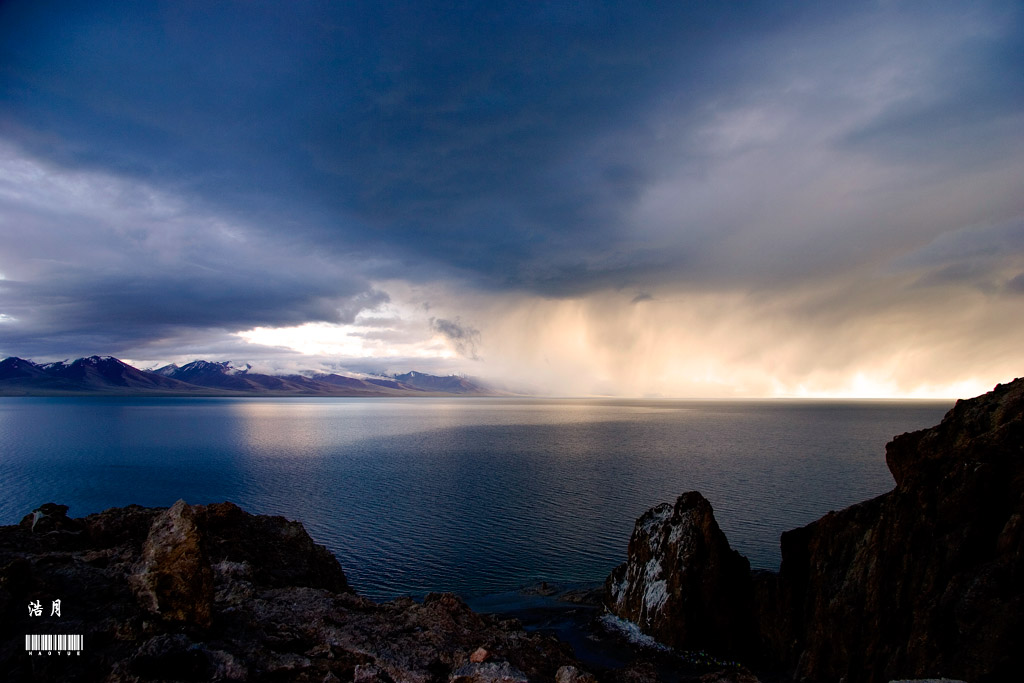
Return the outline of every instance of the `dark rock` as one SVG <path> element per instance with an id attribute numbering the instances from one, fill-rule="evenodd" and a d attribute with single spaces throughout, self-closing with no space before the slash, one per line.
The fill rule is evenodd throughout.
<path id="1" fill-rule="evenodd" d="M 582 672 L 573 666 L 562 666 L 556 673 L 555 679 L 556 683 L 597 683 L 596 679 L 591 673 Z"/>
<path id="2" fill-rule="evenodd" d="M 737 670 L 723 670 L 706 674 L 700 677 L 700 683 L 760 683 L 758 677 L 751 672 L 745 669 L 739 669 Z"/>
<path id="3" fill-rule="evenodd" d="M 640 661 L 623 668 L 611 672 L 605 678 L 611 683 L 660 683 L 662 679 L 657 668 L 651 662 Z"/>
<path id="4" fill-rule="evenodd" d="M 700 632 L 721 634 L 729 626 L 717 618 L 724 613 L 741 634 L 753 623 L 756 638 L 739 651 L 746 657 L 787 667 L 798 680 L 868 682 L 944 676 L 978 682 L 1012 680 L 1018 675 L 1019 644 L 1024 642 L 1024 378 L 977 398 L 958 402 L 937 427 L 896 437 L 887 447 L 886 459 L 897 484 L 893 492 L 827 515 L 809 525 L 783 534 L 781 572 L 740 573 L 716 558 L 727 557 L 725 541 L 709 542 L 717 529 L 703 512 L 679 513 L 683 499 L 673 508 L 661 505 L 642 516 L 630 542 L 629 561 L 608 578 L 608 599 L 613 609 L 665 643 L 692 648 Z M 732 592 L 751 596 L 745 613 L 742 600 L 729 602 L 725 611 L 708 610 L 715 597 Z M 672 541 L 676 537 L 696 539 L 685 544 Z M 699 502 L 682 505 L 683 510 L 700 507 Z"/>
<path id="5" fill-rule="evenodd" d="M 606 584 L 606 604 L 614 614 L 639 625 L 643 631 L 665 644 L 686 649 L 711 649 L 725 653 L 748 652 L 753 641 L 752 590 L 748 561 L 732 549 L 714 518 L 710 503 L 696 491 L 680 495 L 675 505 L 661 504 L 639 518 L 629 543 L 628 560 L 613 571 Z"/>
<path id="6" fill-rule="evenodd" d="M 161 510 L 153 508 L 147 508 L 137 505 L 132 505 L 122 508 L 114 509 L 90 516 L 82 520 L 88 540 L 89 549 L 101 550 L 117 548 L 139 553 L 152 525 L 154 520 Z"/>
<path id="7" fill-rule="evenodd" d="M 131 673 L 143 679 L 169 679 L 191 681 L 208 680 L 211 676 L 211 662 L 204 652 L 200 649 L 184 634 L 162 634 L 152 638 L 143 644 L 128 663 L 128 668 Z"/>
<path id="8" fill-rule="evenodd" d="M 488 662 L 486 663 L 470 663 L 462 666 L 452 674 L 449 679 L 450 683 L 528 683 L 529 679 L 526 674 L 512 666 L 507 662 Z"/>
<path id="9" fill-rule="evenodd" d="M 312 541 L 301 525 L 281 518 L 252 516 L 231 503 L 191 507 L 181 501 L 165 510 L 128 506 L 73 521 L 80 533 L 33 533 L 30 524 L 0 528 L 0 608 L 13 618 L 0 621 L 0 681 L 139 682 L 161 680 L 249 680 L 338 681 L 435 683 L 457 676 L 468 681 L 528 680 L 553 681 L 560 666 L 579 666 L 568 647 L 548 636 L 526 632 L 505 620 L 474 613 L 453 594 L 431 594 L 421 604 L 406 598 L 381 605 L 354 595 L 336 558 Z M 32 657 L 23 651 L 25 633 L 85 633 L 86 650 L 80 658 Z M 63 598 L 64 612 L 61 619 L 29 618 L 25 607 L 30 601 Z M 470 662 L 482 643 L 489 654 L 486 662 Z"/>
<path id="10" fill-rule="evenodd" d="M 886 459 L 897 483 L 895 490 L 876 499 L 828 515 L 806 527 L 783 534 L 781 568 L 772 630 L 767 628 L 768 643 L 782 648 L 799 675 L 814 680 L 882 681 L 943 676 L 976 681 L 1012 679 L 1018 667 L 1018 644 L 1024 641 L 1024 417 L 1024 380 L 1018 380 L 977 398 L 958 402 L 937 427 L 896 437 L 887 447 Z"/>
<path id="11" fill-rule="evenodd" d="M 543 581 L 541 583 L 523 588 L 520 592 L 521 594 L 525 595 L 554 596 L 559 592 L 557 588 Z"/>
<path id="12" fill-rule="evenodd" d="M 393 683 L 393 679 L 384 671 L 373 665 L 361 664 L 355 667 L 353 673 L 353 683 Z"/>
<path id="13" fill-rule="evenodd" d="M 556 595 L 559 601 L 578 605 L 595 606 L 600 606 L 604 604 L 605 591 L 603 586 L 598 588 L 572 589 Z"/>
<path id="14" fill-rule="evenodd" d="M 278 516 L 250 515 L 231 502 L 196 507 L 197 520 L 209 531 L 211 560 L 215 563 L 225 561 L 247 564 L 255 581 L 271 586 L 305 586 L 339 592 L 350 591 L 344 572 L 334 556 L 324 547 L 315 543 L 301 524 Z"/>
<path id="15" fill-rule="evenodd" d="M 68 506 L 51 503 L 45 503 L 21 520 L 20 525 L 35 533 L 46 533 L 58 531 L 78 532 L 82 526 L 66 516 Z"/>

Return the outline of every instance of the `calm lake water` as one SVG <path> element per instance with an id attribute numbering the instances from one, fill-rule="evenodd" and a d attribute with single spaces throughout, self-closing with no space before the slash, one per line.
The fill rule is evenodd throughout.
<path id="1" fill-rule="evenodd" d="M 634 521 L 646 508 L 698 489 L 709 499 L 732 545 L 756 567 L 777 569 L 779 533 L 893 488 L 884 460 L 884 444 L 897 434 L 937 424 L 952 402 L 765 402 L 501 399 L 246 399 L 0 398 L 0 524 L 12 524 L 44 501 L 68 504 L 73 517 L 125 505 L 168 506 L 181 497 L 194 504 L 232 500 L 253 513 L 278 514 L 303 522 L 310 534 L 336 554 L 355 589 L 376 600 L 444 589 L 470 598 L 507 591 L 542 581 L 570 585 L 598 583 L 623 559 Z"/>

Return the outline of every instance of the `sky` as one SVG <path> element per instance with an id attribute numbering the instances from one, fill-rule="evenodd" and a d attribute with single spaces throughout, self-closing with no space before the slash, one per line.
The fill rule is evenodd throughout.
<path id="1" fill-rule="evenodd" d="M 686 397 L 953 397 L 974 395 L 1024 373 L 1024 4 L 1008 2 L 476 2 L 64 2 L 6 0 L 0 4 L 0 354 L 44 361 L 96 354 L 117 356 L 141 367 L 199 359 L 226 360 L 268 371 L 426 372 L 467 374 L 513 389 L 551 394 Z"/>

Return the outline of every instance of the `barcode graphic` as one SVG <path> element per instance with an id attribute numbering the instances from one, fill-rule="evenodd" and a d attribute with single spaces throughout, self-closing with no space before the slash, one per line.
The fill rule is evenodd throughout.
<path id="1" fill-rule="evenodd" d="M 83 650 L 83 636 L 75 634 L 69 635 L 46 634 L 36 635 L 25 635 L 25 643 L 26 651 L 79 651 Z"/>

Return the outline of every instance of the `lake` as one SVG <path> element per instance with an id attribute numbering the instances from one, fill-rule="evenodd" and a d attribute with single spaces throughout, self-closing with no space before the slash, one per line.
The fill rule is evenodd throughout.
<path id="1" fill-rule="evenodd" d="M 375 599 L 448 590 L 470 598 L 509 591 L 542 581 L 571 586 L 599 583 L 624 557 L 634 521 L 646 508 L 698 489 L 709 499 L 731 544 L 758 568 L 778 568 L 780 532 L 811 522 L 823 514 L 886 492 L 894 485 L 884 461 L 884 444 L 897 434 L 937 424 L 952 401 L 701 401 L 479 398 L 319 399 L 199 398 L 0 398 L 0 524 L 13 524 L 44 501 L 67 504 L 73 517 L 129 504 L 166 507 L 181 497 L 193 504 L 231 500 L 251 512 L 282 515 L 302 522 L 313 537 L 336 554 L 356 591 Z"/>

